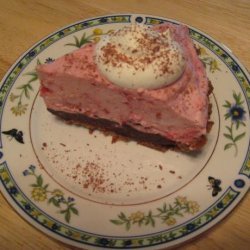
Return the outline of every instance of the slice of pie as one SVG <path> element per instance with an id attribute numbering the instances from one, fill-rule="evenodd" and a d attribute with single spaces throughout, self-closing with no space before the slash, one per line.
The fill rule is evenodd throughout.
<path id="1" fill-rule="evenodd" d="M 106 132 L 110 132 L 123 137 L 133 139 L 141 143 L 158 148 L 167 148 L 172 147 L 189 151 L 200 150 L 205 143 L 209 125 L 209 96 L 211 89 L 204 67 L 197 55 L 193 42 L 189 36 L 189 30 L 185 25 L 163 24 L 152 28 L 140 25 L 134 25 L 126 26 L 103 37 L 99 43 L 90 43 L 81 48 L 61 57 L 50 64 L 39 65 L 37 69 L 41 85 L 40 93 L 49 111 L 71 123 L 81 124 L 90 128 L 97 128 Z"/>

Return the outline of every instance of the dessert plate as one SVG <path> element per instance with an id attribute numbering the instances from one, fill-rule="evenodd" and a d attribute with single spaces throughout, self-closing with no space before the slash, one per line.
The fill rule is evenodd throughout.
<path id="1" fill-rule="evenodd" d="M 173 20 L 140 14 L 118 14 L 81 21 L 63 28 L 48 36 L 22 55 L 6 74 L 1 84 L 0 97 L 1 137 L 0 144 L 0 187 L 3 194 L 16 211 L 33 225 L 45 233 L 63 242 L 79 247 L 90 249 L 101 249 L 105 248 L 120 249 L 124 248 L 155 249 L 174 246 L 194 237 L 213 226 L 222 219 L 237 205 L 249 188 L 250 165 L 249 150 L 250 127 L 249 114 L 250 91 L 249 76 L 246 70 L 230 51 L 223 45 L 202 32 L 190 27 L 190 35 L 194 41 L 198 53 L 205 66 L 214 88 L 211 101 L 213 107 L 212 118 L 214 125 L 208 137 L 208 142 L 202 152 L 187 154 L 173 151 L 161 152 L 130 142 L 118 141 L 112 144 L 112 138 L 96 131 L 91 132 L 81 127 L 67 125 L 46 111 L 45 105 L 39 96 L 39 83 L 35 69 L 37 64 L 47 63 L 90 42 L 98 42 L 102 36 L 115 29 L 134 22 L 154 25 L 166 22 L 179 23 Z"/>

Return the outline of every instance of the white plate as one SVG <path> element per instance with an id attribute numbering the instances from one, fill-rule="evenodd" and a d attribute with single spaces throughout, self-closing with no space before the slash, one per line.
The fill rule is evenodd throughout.
<path id="1" fill-rule="evenodd" d="M 237 205 L 249 188 L 250 165 L 249 154 L 249 112 L 250 90 L 248 73 L 228 49 L 200 31 L 190 27 L 190 34 L 200 52 L 200 57 L 206 65 L 208 75 L 213 84 L 214 90 L 211 100 L 213 107 L 212 118 L 214 125 L 208 137 L 208 143 L 200 154 L 187 154 L 169 151 L 164 153 L 130 142 L 121 142 L 111 143 L 111 137 L 95 132 L 90 134 L 85 128 L 67 125 L 46 111 L 45 105 L 39 96 L 39 82 L 34 71 L 37 63 L 46 63 L 83 45 L 85 40 L 98 42 L 99 37 L 111 30 L 129 23 L 137 22 L 152 25 L 164 22 L 178 23 L 164 18 L 137 14 L 120 14 L 81 21 L 61 29 L 42 40 L 20 57 L 3 79 L 0 94 L 1 139 L 0 162 L 1 191 L 14 208 L 30 223 L 52 237 L 72 245 L 85 248 L 143 248 L 152 249 L 172 246 L 183 242 L 210 228 L 224 217 Z"/>

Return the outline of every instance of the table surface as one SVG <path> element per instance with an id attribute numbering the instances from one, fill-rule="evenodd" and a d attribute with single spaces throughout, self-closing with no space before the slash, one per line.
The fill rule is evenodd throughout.
<path id="1" fill-rule="evenodd" d="M 103 15 L 115 13 L 144 13 L 161 16 L 177 20 L 185 23 L 201 30 L 228 46 L 246 67 L 250 70 L 250 31 L 250 0 L 239 0 L 235 1 L 227 0 L 205 0 L 201 1 L 195 0 L 158 0 L 154 1 L 150 0 L 145 1 L 133 0 L 118 1 L 108 0 L 74 0 L 70 1 L 66 0 L 57 0 L 53 1 L 49 0 L 0 0 L 0 76 L 1 79 L 8 69 L 15 61 L 17 57 L 39 40 L 59 28 L 82 19 Z M 250 239 L 250 219 L 249 215 L 250 197 L 249 192 L 236 208 L 222 221 L 217 225 L 197 238 L 179 247 L 178 249 L 194 250 L 201 249 L 242 249 L 240 250 L 249 249 Z M 75 248 L 59 242 L 43 234 L 21 218 L 10 206 L 0 193 L 0 249 L 54 249 L 52 250 L 61 249 L 66 250 Z"/>

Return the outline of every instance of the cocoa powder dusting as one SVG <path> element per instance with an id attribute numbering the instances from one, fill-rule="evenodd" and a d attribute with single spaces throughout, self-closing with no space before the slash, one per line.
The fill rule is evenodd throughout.
<path id="1" fill-rule="evenodd" d="M 129 56 L 129 52 L 127 55 L 121 50 L 121 44 L 112 44 L 109 42 L 103 47 L 101 48 L 102 54 L 98 60 L 103 62 L 105 64 L 111 64 L 113 67 L 120 68 L 122 67 L 123 63 L 125 63 L 129 65 L 133 65 L 136 71 L 140 70 L 144 71 L 146 66 L 163 58 L 165 63 L 161 64 L 158 64 L 159 76 L 161 76 L 167 73 L 174 74 L 174 73 L 170 68 L 173 58 L 178 57 L 178 53 L 173 53 L 175 54 L 170 53 L 170 44 L 163 42 L 162 37 L 152 37 L 145 33 L 141 35 L 143 36 L 136 39 L 137 49 L 130 47 L 127 48 L 128 51 L 131 51 L 132 56 Z M 144 53 L 143 56 L 134 56 L 137 53 L 143 51 L 147 51 L 147 53 Z M 125 30 L 125 32 L 132 32 L 129 30 Z"/>

